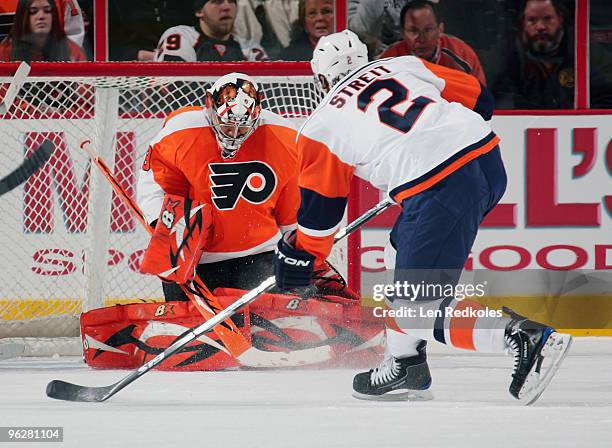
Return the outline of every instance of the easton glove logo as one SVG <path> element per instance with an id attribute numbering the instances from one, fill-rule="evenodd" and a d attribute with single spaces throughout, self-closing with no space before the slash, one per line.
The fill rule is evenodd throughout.
<path id="1" fill-rule="evenodd" d="M 271 196 L 275 189 L 277 182 L 276 175 L 270 166 L 263 162 L 258 161 L 250 162 L 219 163 L 209 164 L 210 172 L 211 188 L 213 195 L 212 199 L 216 207 L 220 210 L 230 210 L 235 207 L 240 197 L 253 204 L 260 204 L 264 202 Z"/>

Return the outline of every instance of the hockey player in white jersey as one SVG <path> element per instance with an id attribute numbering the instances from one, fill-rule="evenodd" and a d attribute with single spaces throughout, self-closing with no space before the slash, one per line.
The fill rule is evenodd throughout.
<path id="1" fill-rule="evenodd" d="M 198 25 L 194 26 L 181 25 L 169 28 L 161 36 L 156 53 L 155 61 L 183 61 L 187 62 L 206 61 L 260 61 L 269 60 L 265 51 L 258 43 L 240 38 L 232 33 L 237 10 L 237 2 L 225 0 L 195 0 L 194 7 Z"/>
<path id="2" fill-rule="evenodd" d="M 500 200 L 506 188 L 506 176 L 498 145 L 499 139 L 492 131 L 489 123 L 493 110 L 492 94 L 475 78 L 462 72 L 436 65 L 412 56 L 385 59 L 368 63 L 366 46 L 351 31 L 345 31 L 321 38 L 314 51 L 311 67 L 327 95 L 298 132 L 300 205 L 297 231 L 285 235 L 278 244 L 275 271 L 277 286 L 284 289 L 308 285 L 314 260 L 328 257 L 345 208 L 352 176 L 356 175 L 368 181 L 391 197 L 403 209 L 391 232 L 385 266 L 394 269 L 394 282 L 455 287 L 483 218 Z M 513 352 L 516 359 L 509 393 L 526 404 L 536 400 L 551 380 L 570 344 L 571 337 L 507 310 L 509 319 L 468 300 L 459 301 L 452 297 L 400 297 L 398 293 L 385 299 L 392 311 L 405 311 L 387 319 L 387 352 L 384 361 L 377 368 L 354 376 L 354 397 L 365 399 L 430 399 L 431 378 L 426 359 L 426 341 L 433 340 L 455 347 L 487 352 Z M 466 308 L 478 311 L 475 317 L 464 318 Z"/>

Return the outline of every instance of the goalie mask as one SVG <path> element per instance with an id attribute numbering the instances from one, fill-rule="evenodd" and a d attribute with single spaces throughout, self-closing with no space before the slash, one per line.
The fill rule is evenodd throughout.
<path id="1" fill-rule="evenodd" d="M 318 42 L 314 50 L 311 65 L 314 74 L 324 91 L 327 92 L 343 78 L 350 73 L 368 62 L 367 49 L 366 45 L 361 42 L 355 33 L 349 30 L 344 31 L 321 37 Z"/>
<path id="2" fill-rule="evenodd" d="M 247 75 L 240 73 L 232 73 L 219 78 L 207 92 L 207 107 L 210 124 L 216 136 L 223 158 L 233 158 L 242 144 L 254 131 L 259 124 L 261 95 L 257 83 Z"/>

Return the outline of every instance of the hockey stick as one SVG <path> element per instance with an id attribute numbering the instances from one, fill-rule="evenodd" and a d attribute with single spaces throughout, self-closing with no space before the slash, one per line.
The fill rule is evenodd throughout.
<path id="1" fill-rule="evenodd" d="M 0 196 L 12 190 L 24 182 L 48 161 L 54 149 L 53 143 L 46 139 L 32 154 L 23 161 L 21 165 L 9 174 L 0 180 Z"/>
<path id="2" fill-rule="evenodd" d="M 6 113 L 11 107 L 21 87 L 24 83 L 26 79 L 29 75 L 31 67 L 26 61 L 22 61 L 19 66 L 12 78 L 10 85 L 5 93 L 4 97 L 0 103 L 0 114 Z"/>
<path id="3" fill-rule="evenodd" d="M 278 367 L 317 363 L 328 360 L 331 355 L 331 348 L 327 345 L 300 350 L 296 350 L 289 353 L 266 351 L 255 348 L 239 329 L 232 320 L 228 319 L 212 329 L 218 335 L 229 354 L 237 359 L 242 365 L 250 367 Z M 143 213 L 139 207 L 118 182 L 109 168 L 104 161 L 97 153 L 90 140 L 86 140 L 81 143 L 81 148 L 85 150 L 110 183 L 113 189 L 149 233 L 153 234 L 153 229 L 149 226 Z M 185 285 L 180 285 L 185 294 L 204 318 L 209 320 L 223 310 L 222 306 L 200 278 L 196 276 L 192 283 L 192 287 Z"/>
<path id="4" fill-rule="evenodd" d="M 206 322 L 185 332 L 172 344 L 165 350 L 154 358 L 115 383 L 108 386 L 94 387 L 83 386 L 59 380 L 54 380 L 48 383 L 46 391 L 48 397 L 60 400 L 86 402 L 101 402 L 108 399 L 189 343 L 233 315 L 242 307 L 250 303 L 263 293 L 275 286 L 275 277 L 271 276 L 265 280 L 256 288 L 245 294 L 229 306 Z M 379 203 L 347 226 L 335 236 L 334 244 L 355 230 L 360 226 L 381 212 L 393 203 L 388 199 Z"/>

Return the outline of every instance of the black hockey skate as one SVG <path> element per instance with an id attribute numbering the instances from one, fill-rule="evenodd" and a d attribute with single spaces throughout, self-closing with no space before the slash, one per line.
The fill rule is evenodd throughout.
<path id="1" fill-rule="evenodd" d="M 502 310 L 511 317 L 511 321 L 505 328 L 505 338 L 506 342 L 514 354 L 514 367 L 509 391 L 517 399 L 527 405 L 531 404 L 537 400 L 549 384 L 567 353 L 572 339 L 570 335 L 556 332 L 554 328 L 529 320 L 525 317 L 517 314 L 505 306 Z"/>
<path id="2" fill-rule="evenodd" d="M 395 358 L 388 355 L 378 367 L 367 372 L 363 372 L 356 375 L 353 380 L 354 398 L 369 400 L 380 400 L 397 401 L 402 400 L 419 401 L 430 400 L 434 397 L 429 389 L 431 382 L 431 378 L 426 359 L 426 341 L 422 341 L 417 348 L 419 355 L 406 358 Z"/>

